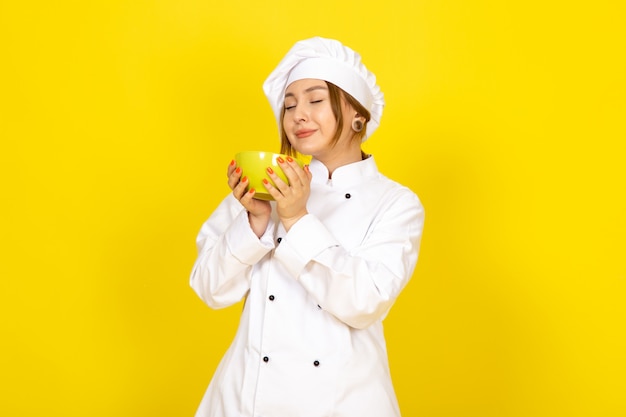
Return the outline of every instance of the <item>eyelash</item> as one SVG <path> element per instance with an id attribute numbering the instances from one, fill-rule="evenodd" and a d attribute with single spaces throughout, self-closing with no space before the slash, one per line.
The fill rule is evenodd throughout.
<path id="1" fill-rule="evenodd" d="M 322 99 L 318 100 L 310 101 L 311 104 L 315 104 L 320 103 L 324 100 Z M 287 106 L 285 107 L 285 111 L 287 111 L 292 109 L 296 106 L 295 105 L 293 106 Z"/>

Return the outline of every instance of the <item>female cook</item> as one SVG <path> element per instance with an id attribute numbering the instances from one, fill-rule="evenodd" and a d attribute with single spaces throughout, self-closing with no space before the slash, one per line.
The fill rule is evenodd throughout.
<path id="1" fill-rule="evenodd" d="M 416 265 L 425 212 L 416 194 L 379 173 L 374 158 L 361 152 L 361 143 L 373 133 L 379 124 L 384 102 L 374 75 L 365 68 L 358 54 L 337 41 L 318 37 L 297 42 L 265 81 L 264 90 L 277 118 L 282 139 L 282 152 L 290 156 L 278 161 L 288 180 L 288 186 L 269 168 L 267 189 L 276 201 L 271 202 L 254 199 L 255 190 L 247 190 L 246 173 L 232 161 L 228 168 L 228 184 L 233 190 L 203 225 L 197 239 L 199 254 L 191 274 L 191 286 L 204 302 L 213 308 L 227 307 L 246 298 L 237 334 L 215 373 L 195 416 L 207 417 L 394 417 L 400 414 L 389 371 L 382 321 L 409 280 Z M 298 153 L 312 156 L 310 165 L 302 168 L 291 158 Z"/>

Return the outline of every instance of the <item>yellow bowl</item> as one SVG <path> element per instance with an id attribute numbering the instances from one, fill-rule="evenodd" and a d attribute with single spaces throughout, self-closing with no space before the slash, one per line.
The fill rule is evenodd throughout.
<path id="1" fill-rule="evenodd" d="M 277 153 L 258 151 L 244 151 L 236 154 L 235 159 L 237 166 L 242 168 L 242 179 L 245 175 L 248 179 L 249 183 L 247 190 L 254 188 L 256 192 L 254 198 L 264 200 L 274 200 L 265 187 L 263 183 L 263 179 L 267 179 L 273 186 L 274 184 L 267 172 L 267 168 L 271 167 L 276 175 L 288 184 L 288 180 L 277 162 L 278 157 L 282 157 L 286 161 L 287 155 Z M 302 161 L 295 159 L 299 166 L 303 166 Z"/>

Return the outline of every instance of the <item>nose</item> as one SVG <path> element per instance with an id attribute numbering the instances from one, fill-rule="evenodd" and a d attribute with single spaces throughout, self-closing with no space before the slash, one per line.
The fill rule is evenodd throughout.
<path id="1" fill-rule="evenodd" d="M 297 105 L 296 105 L 294 109 L 293 116 L 295 122 L 301 122 L 306 121 L 308 116 L 303 106 Z"/>

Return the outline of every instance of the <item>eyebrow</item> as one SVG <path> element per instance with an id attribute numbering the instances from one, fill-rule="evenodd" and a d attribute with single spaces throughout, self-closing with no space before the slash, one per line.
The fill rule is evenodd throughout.
<path id="1" fill-rule="evenodd" d="M 325 86 L 320 85 L 316 85 L 308 88 L 303 92 L 307 93 L 311 92 L 315 90 L 327 90 L 329 89 Z M 294 97 L 294 94 L 292 93 L 286 93 L 285 96 L 285 98 L 290 97 Z"/>

